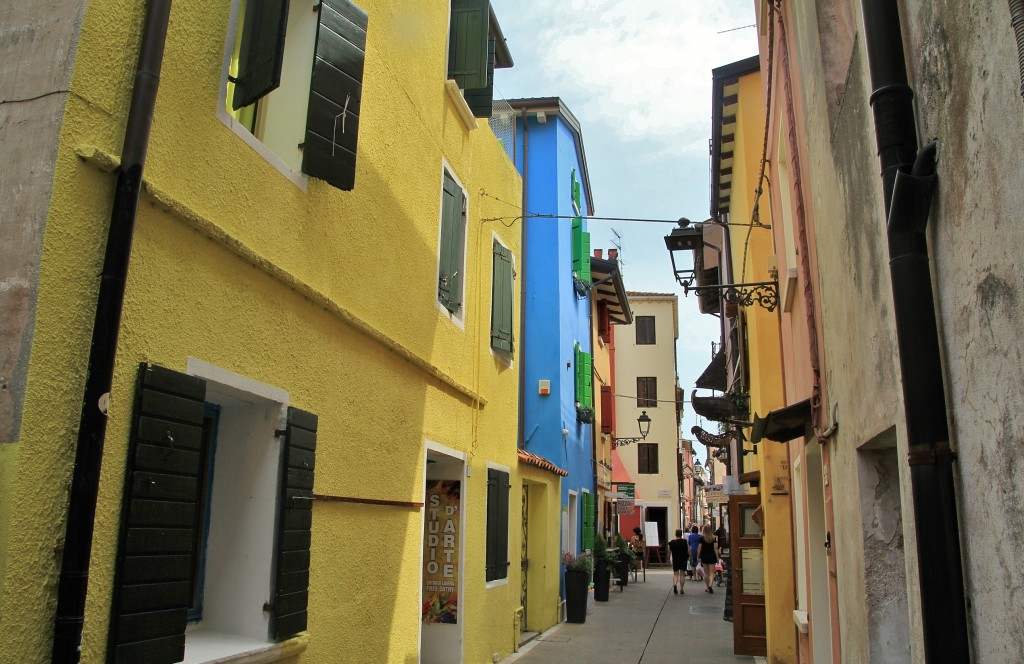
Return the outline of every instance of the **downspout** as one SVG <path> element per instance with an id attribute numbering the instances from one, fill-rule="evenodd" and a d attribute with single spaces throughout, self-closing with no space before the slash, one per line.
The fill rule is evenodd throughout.
<path id="1" fill-rule="evenodd" d="M 942 367 L 925 232 L 936 176 L 936 147 L 934 141 L 918 152 L 912 89 L 908 86 L 899 12 L 896 0 L 862 0 L 866 44 L 873 90 L 871 98 L 887 216 L 887 228 L 894 311 L 899 352 L 909 453 L 908 457 L 915 515 L 925 662 L 969 662 L 970 653 L 953 468 L 954 456 L 950 447 Z"/>
<path id="2" fill-rule="evenodd" d="M 51 661 L 55 664 L 72 663 L 80 660 L 92 541 L 106 424 L 107 403 L 111 387 L 133 235 L 144 166 L 152 122 L 172 0 L 148 0 L 137 68 L 114 196 L 103 267 L 99 286 L 68 507 L 61 570 L 59 579 Z"/>
<path id="3" fill-rule="evenodd" d="M 528 126 L 527 109 L 523 106 L 521 114 L 523 128 L 522 171 L 522 179 L 521 206 L 523 217 L 521 217 L 521 235 L 519 275 L 520 291 L 519 366 L 518 435 L 518 449 L 526 449 L 524 413 L 526 368 L 525 358 L 526 338 L 525 332 L 527 306 L 526 299 L 526 278 L 527 232 L 526 225 L 528 185 Z"/>

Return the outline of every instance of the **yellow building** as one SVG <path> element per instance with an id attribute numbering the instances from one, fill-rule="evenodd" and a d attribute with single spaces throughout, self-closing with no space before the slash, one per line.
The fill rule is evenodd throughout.
<path id="1" fill-rule="evenodd" d="M 734 644 L 737 654 L 764 655 L 769 663 L 780 664 L 797 661 L 794 614 L 794 572 L 788 448 L 764 437 L 765 417 L 785 406 L 779 331 L 779 297 L 768 201 L 757 194 L 767 186 L 761 180 L 765 104 L 757 56 L 718 68 L 713 71 L 712 218 L 700 226 L 701 247 L 691 279 L 703 312 L 720 314 L 723 322 L 721 351 L 698 381 L 696 386 L 721 391 L 722 396 L 693 396 L 696 412 L 726 425 L 724 434 L 711 434 L 695 426 L 694 431 L 700 441 L 722 450 L 729 463 L 723 489 L 729 494 L 730 559 L 733 570 Z M 678 241 L 694 231 L 685 228 L 674 231 L 668 240 Z"/>
<path id="2" fill-rule="evenodd" d="M 44 10 L 24 7 L 15 18 L 30 42 L 0 46 L 0 61 L 67 63 L 7 79 L 42 116 L 8 141 L 3 156 L 22 160 L 26 195 L 16 201 L 32 228 L 21 265 L 0 254 L 4 276 L 26 272 L 25 311 L 1 333 L 25 349 L 9 378 L 21 391 L 3 407 L 16 415 L 0 446 L 0 629 L 4 664 L 47 660 L 72 661 L 81 631 L 82 662 L 200 662 L 246 654 L 246 661 L 343 662 L 483 662 L 514 650 L 528 585 L 532 627 L 539 630 L 557 622 L 558 582 L 558 532 L 558 469 L 516 453 L 519 228 L 489 221 L 516 212 L 522 181 L 483 117 L 490 114 L 490 68 L 512 65 L 500 29 L 486 2 L 400 3 L 389 0 L 326 0 L 319 4 L 231 2 L 150 2 L 98 0 L 85 5 L 81 18 L 38 31 Z M 88 370 L 95 303 L 117 285 L 98 286 L 106 252 L 128 257 L 122 312 L 98 316 L 118 332 L 111 385 L 93 396 L 102 369 Z M 139 50 L 150 55 L 139 81 L 160 80 L 148 136 L 144 85 L 132 85 Z M 523 486 L 530 485 L 528 534 L 518 525 Z M 536 550 L 525 584 L 518 552 Z M 99 473 L 90 483 L 90 456 Z"/>

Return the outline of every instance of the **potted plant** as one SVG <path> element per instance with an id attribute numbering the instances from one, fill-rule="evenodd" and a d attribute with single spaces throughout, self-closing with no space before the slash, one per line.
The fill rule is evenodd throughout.
<path id="1" fill-rule="evenodd" d="M 618 554 L 616 565 L 616 571 L 620 588 L 628 585 L 628 581 L 629 571 L 635 559 L 635 554 L 620 533 L 616 533 L 616 547 Z"/>
<path id="2" fill-rule="evenodd" d="M 601 535 L 596 535 L 593 549 L 594 559 L 594 577 L 593 581 L 596 601 L 608 601 L 609 597 L 611 566 L 608 553 L 607 542 Z"/>
<path id="3" fill-rule="evenodd" d="M 593 558 L 586 552 L 578 555 L 568 552 L 564 552 L 562 560 L 565 567 L 565 584 L 567 621 L 571 623 L 584 623 L 586 619 L 587 594 L 589 589 L 590 577 L 593 570 Z"/>

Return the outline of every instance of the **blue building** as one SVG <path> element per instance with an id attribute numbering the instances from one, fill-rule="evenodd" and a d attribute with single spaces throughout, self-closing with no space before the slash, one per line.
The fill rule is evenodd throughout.
<path id="1" fill-rule="evenodd" d="M 544 457 L 569 473 L 561 481 L 562 550 L 575 553 L 593 547 L 595 512 L 595 479 L 593 443 L 594 407 L 590 302 L 590 241 L 585 218 L 593 213 L 593 201 L 579 122 L 559 98 L 508 99 L 517 117 L 515 161 L 524 181 L 525 214 L 522 247 L 523 326 L 520 349 L 523 360 L 522 435 L 526 451 Z"/>

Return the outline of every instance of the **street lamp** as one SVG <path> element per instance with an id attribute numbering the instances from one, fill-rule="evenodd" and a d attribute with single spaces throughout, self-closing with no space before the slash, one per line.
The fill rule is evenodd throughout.
<path id="1" fill-rule="evenodd" d="M 642 411 L 641 415 L 637 419 L 639 430 L 641 435 L 638 437 L 632 437 L 612 438 L 612 450 L 620 446 L 632 444 L 646 439 L 650 429 L 652 419 L 647 415 L 646 411 Z"/>
<path id="2" fill-rule="evenodd" d="M 716 223 L 712 219 L 692 225 L 689 219 L 684 218 L 678 220 L 678 227 L 673 229 L 669 235 L 664 237 L 666 247 L 670 253 L 674 276 L 684 290 L 684 294 L 688 295 L 691 290 L 700 296 L 718 292 L 724 302 L 740 306 L 751 306 L 755 304 L 773 312 L 778 305 L 778 286 L 777 275 L 772 281 L 696 286 L 697 265 L 703 262 L 703 247 L 708 246 L 720 251 L 720 249 L 704 241 L 702 227 L 709 223 Z M 677 266 L 676 256 L 693 252 L 692 268 L 687 269 Z"/>

